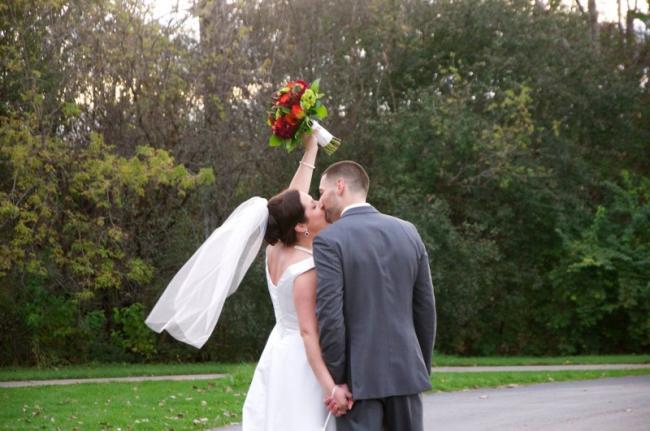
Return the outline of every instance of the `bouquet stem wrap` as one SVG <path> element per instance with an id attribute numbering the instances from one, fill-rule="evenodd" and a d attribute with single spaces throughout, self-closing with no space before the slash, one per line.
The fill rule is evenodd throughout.
<path id="1" fill-rule="evenodd" d="M 309 125 L 311 128 L 313 133 L 316 138 L 318 143 L 328 155 L 332 155 L 340 146 L 341 142 L 338 138 L 334 137 L 331 133 L 320 124 L 317 121 L 311 120 Z"/>

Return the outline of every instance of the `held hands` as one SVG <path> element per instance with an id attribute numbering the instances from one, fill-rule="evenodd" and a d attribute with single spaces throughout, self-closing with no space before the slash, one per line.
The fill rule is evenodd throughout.
<path id="1" fill-rule="evenodd" d="M 330 412 L 337 417 L 344 415 L 353 407 L 354 402 L 352 398 L 352 394 L 346 384 L 335 386 L 332 395 L 326 397 L 324 403 Z"/>

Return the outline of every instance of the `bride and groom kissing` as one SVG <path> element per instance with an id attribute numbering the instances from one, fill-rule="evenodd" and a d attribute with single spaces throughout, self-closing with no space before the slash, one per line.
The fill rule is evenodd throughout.
<path id="1" fill-rule="evenodd" d="M 369 186 L 368 174 L 359 164 L 349 161 L 336 162 L 324 171 L 319 183 L 320 199 L 315 201 L 308 193 L 318 149 L 314 136 L 305 135 L 305 152 L 289 188 L 267 201 L 268 216 L 264 239 L 269 244 L 266 249 L 266 276 L 276 321 L 256 368 L 244 405 L 242 427 L 244 431 L 389 430 L 423 430 L 422 392 L 431 389 L 429 378 L 436 327 L 435 301 L 426 249 L 414 225 L 403 220 L 383 214 L 366 202 Z"/>

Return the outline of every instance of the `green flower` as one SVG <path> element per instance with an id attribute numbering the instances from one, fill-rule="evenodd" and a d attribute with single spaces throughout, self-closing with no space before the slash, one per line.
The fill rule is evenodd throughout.
<path id="1" fill-rule="evenodd" d="M 300 102 L 302 109 L 306 111 L 313 107 L 316 102 L 317 98 L 317 97 L 313 90 L 309 89 L 306 89 L 301 98 Z"/>

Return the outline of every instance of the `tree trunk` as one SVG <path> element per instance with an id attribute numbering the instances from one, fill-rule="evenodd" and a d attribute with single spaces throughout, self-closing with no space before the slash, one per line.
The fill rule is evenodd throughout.
<path id="1" fill-rule="evenodd" d="M 597 53 L 600 52 L 599 34 L 598 13 L 595 0 L 588 0 L 588 12 L 589 26 L 590 36 L 593 48 Z"/>
<path id="2" fill-rule="evenodd" d="M 617 0 L 617 11 L 618 23 L 619 33 L 622 41 L 624 34 L 622 19 L 622 9 L 621 0 Z"/>

